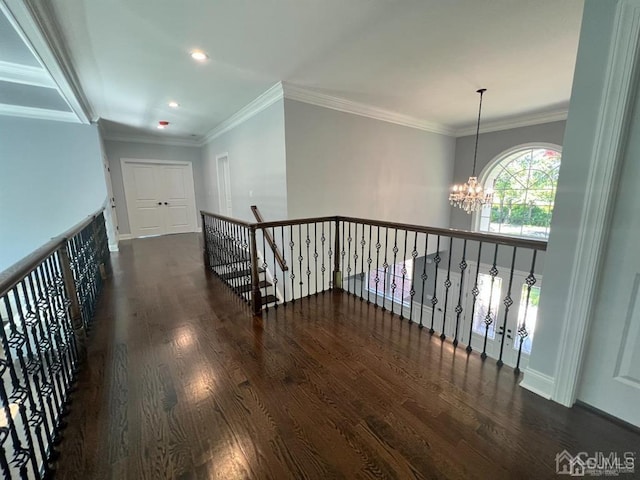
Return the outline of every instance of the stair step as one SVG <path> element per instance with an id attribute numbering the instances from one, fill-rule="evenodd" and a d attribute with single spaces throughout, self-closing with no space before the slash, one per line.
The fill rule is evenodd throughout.
<path id="1" fill-rule="evenodd" d="M 252 287 L 252 286 L 249 282 L 248 284 L 242 285 L 236 288 L 237 293 L 247 293 L 251 291 Z M 272 283 L 271 283 L 266 280 L 263 280 L 259 282 L 259 288 L 264 288 L 272 286 Z"/>
<path id="2" fill-rule="evenodd" d="M 276 302 L 277 298 L 277 297 L 272 294 L 268 294 L 261 297 L 262 303 L 262 305 L 264 305 Z"/>
<path id="3" fill-rule="evenodd" d="M 220 278 L 224 280 L 229 280 L 241 277 L 244 277 L 251 276 L 251 270 L 249 269 L 245 269 L 232 272 L 231 272 L 220 275 Z M 257 273 L 263 273 L 265 269 L 259 268 Z"/>

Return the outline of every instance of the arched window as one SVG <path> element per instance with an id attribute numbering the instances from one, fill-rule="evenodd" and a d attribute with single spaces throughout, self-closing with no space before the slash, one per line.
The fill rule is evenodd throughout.
<path id="1" fill-rule="evenodd" d="M 485 189 L 492 187 L 494 191 L 492 204 L 484 207 L 478 216 L 476 226 L 479 231 L 522 237 L 530 237 L 542 239 L 548 239 L 561 158 L 560 146 L 542 144 L 517 147 L 501 154 L 487 167 L 481 176 Z"/>

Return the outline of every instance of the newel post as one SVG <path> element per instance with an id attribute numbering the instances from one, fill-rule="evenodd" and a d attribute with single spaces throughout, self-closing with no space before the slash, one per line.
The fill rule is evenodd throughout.
<path id="1" fill-rule="evenodd" d="M 256 237 L 256 228 L 254 224 L 249 227 L 250 239 L 250 247 L 251 269 L 252 292 L 251 299 L 251 303 L 254 315 L 262 315 L 262 302 L 261 293 L 259 285 L 258 260 Z"/>
<path id="2" fill-rule="evenodd" d="M 338 290 L 342 290 L 342 273 L 340 270 L 340 235 L 339 231 L 340 221 L 339 217 L 336 217 L 335 222 L 335 231 L 334 258 L 333 285 L 333 289 Z"/>
<path id="3" fill-rule="evenodd" d="M 207 239 L 207 233 L 205 219 L 205 215 L 201 213 L 201 218 L 202 224 L 201 222 L 204 243 L 203 258 L 205 268 L 208 269 L 211 267 L 210 260 L 210 254 L 209 247 Z"/>
<path id="4" fill-rule="evenodd" d="M 69 310 L 71 319 L 71 323 L 77 343 L 79 347 L 79 352 L 81 359 L 84 354 L 86 345 L 86 332 L 79 300 L 70 259 L 68 247 L 68 240 L 65 240 L 59 249 L 59 254 L 62 271 L 62 275 L 65 287 L 70 304 Z"/>

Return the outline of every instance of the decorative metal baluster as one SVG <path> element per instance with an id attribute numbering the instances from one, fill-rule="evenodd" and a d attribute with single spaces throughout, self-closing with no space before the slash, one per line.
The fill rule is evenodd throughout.
<path id="1" fill-rule="evenodd" d="M 428 240 L 429 234 L 425 233 L 424 259 L 423 264 L 423 271 L 421 276 L 422 284 L 421 299 L 420 306 L 421 304 L 420 315 L 419 327 L 421 330 L 424 326 L 423 322 L 424 308 L 424 297 L 426 288 L 425 284 L 428 277 L 426 270 L 428 250 Z"/>
<path id="2" fill-rule="evenodd" d="M 319 294 L 318 293 L 318 271 L 317 264 L 319 255 L 317 249 L 317 222 L 313 222 L 314 230 L 314 255 L 313 253 L 314 261 L 314 269 L 315 291 L 315 295 Z"/>
<path id="3" fill-rule="evenodd" d="M 385 303 L 386 297 L 388 291 L 386 287 L 387 285 L 387 274 L 389 265 L 387 260 L 388 248 L 388 227 L 385 227 L 385 244 L 383 270 L 384 268 L 383 281 L 383 291 L 382 310 L 385 311 L 386 309 Z M 392 304 L 393 307 L 393 301 Z"/>
<path id="4" fill-rule="evenodd" d="M 410 299 L 409 323 L 413 323 L 413 301 L 415 294 L 415 267 L 416 259 L 418 255 L 417 246 L 417 241 L 418 233 L 417 230 L 414 234 L 414 238 L 413 249 L 411 254 L 412 260 L 412 267 L 411 271 L 412 273 L 411 278 Z"/>
<path id="5" fill-rule="evenodd" d="M 372 259 L 371 255 L 372 237 L 372 232 L 373 226 L 369 224 L 369 234 L 368 251 L 367 266 L 368 264 L 367 276 L 366 280 L 368 288 L 367 289 L 367 304 L 370 304 L 370 287 L 369 283 L 371 270 Z"/>
<path id="6" fill-rule="evenodd" d="M 242 250 L 245 260 L 243 264 L 245 270 L 244 283 L 249 290 L 243 292 L 241 296 L 246 303 L 250 303 L 253 286 L 252 277 L 252 263 L 250 247 L 250 238 L 249 229 L 246 227 L 242 227 L 241 232 Z"/>
<path id="7" fill-rule="evenodd" d="M 232 224 L 232 253 L 237 272 L 241 272 L 246 269 L 246 265 L 244 261 L 244 257 L 243 253 L 241 249 L 241 243 L 239 240 L 240 230 L 240 226 L 236 224 Z M 235 279 L 235 283 L 238 293 L 243 285 L 243 277 L 240 273 Z M 264 259 L 266 264 L 266 252 L 263 248 L 264 255 Z M 264 230 L 263 233 L 264 236 Z"/>
<path id="8" fill-rule="evenodd" d="M 301 226 L 299 223 L 298 228 L 298 240 L 299 238 L 298 246 L 299 276 L 300 274 L 299 283 L 299 288 L 300 298 L 303 298 L 303 284 L 304 286 L 302 271 L 302 267 L 304 259 L 302 255 L 302 247 Z"/>
<path id="9" fill-rule="evenodd" d="M 306 227 L 306 237 L 305 241 L 306 247 L 306 265 L 307 285 L 307 296 L 311 295 L 310 294 L 310 278 L 311 274 L 310 267 L 310 246 L 311 242 L 309 234 L 309 225 L 307 222 Z"/>
<path id="10" fill-rule="evenodd" d="M 537 250 L 533 250 L 532 262 L 530 272 L 525 281 L 527 288 L 525 307 L 522 324 L 518 326 L 517 334 L 519 339 L 517 361 L 514 373 L 519 375 L 520 371 L 520 364 L 523 344 L 525 340 L 529 335 L 527 328 L 527 320 L 530 296 L 531 290 L 537 281 L 534 272 L 537 254 Z"/>
<path id="11" fill-rule="evenodd" d="M 50 443 L 55 443 L 55 439 L 51 437 L 51 432 L 55 430 L 57 414 L 55 412 L 55 389 L 53 381 L 53 372 L 50 348 L 50 343 L 45 333 L 46 321 L 41 293 L 37 294 L 36 292 L 42 292 L 39 286 L 38 276 L 36 271 L 40 266 L 26 277 L 33 302 L 33 315 L 28 313 L 29 318 L 33 317 L 33 323 L 38 335 L 38 343 L 42 358 L 41 366 L 42 374 L 42 379 L 39 390 L 41 396 L 46 403 L 46 410 L 50 414 L 45 416 L 45 423 L 47 418 L 51 421 L 50 428 L 47 424 L 47 435 Z"/>
<path id="12" fill-rule="evenodd" d="M 47 297 L 48 285 L 43 265 L 36 270 L 38 282 L 37 288 L 40 294 L 40 297 L 37 305 L 44 320 L 43 325 L 43 338 L 47 338 L 47 341 L 51 348 L 47 349 L 49 353 L 49 377 L 52 382 L 52 397 L 54 401 L 55 415 L 51 417 L 56 425 L 56 437 L 59 442 L 58 431 L 65 426 L 60 419 L 62 411 L 64 392 L 58 373 L 62 367 L 59 360 L 54 353 L 54 340 L 51 331 L 51 325 L 54 321 L 55 317 L 55 313 Z"/>
<path id="13" fill-rule="evenodd" d="M 278 281 L 277 273 L 278 267 L 277 260 L 275 252 L 275 248 L 274 248 L 273 257 L 274 257 L 273 268 L 273 281 L 274 279 L 273 288 L 273 294 L 275 298 L 274 303 L 275 301 L 275 308 L 278 309 L 278 291 L 277 293 Z M 271 227 L 271 237 L 273 240 L 274 247 L 277 245 L 276 242 L 275 227 Z"/>
<path id="14" fill-rule="evenodd" d="M 5 418 L 8 425 L 9 435 L 11 439 L 13 452 L 13 458 L 11 462 L 19 471 L 21 480 L 27 480 L 34 477 L 29 475 L 28 468 L 29 462 L 31 462 L 34 474 L 38 471 L 35 455 L 32 448 L 23 446 L 20 440 L 16 424 L 11 413 L 10 406 L 11 401 L 9 400 L 7 391 L 5 387 L 4 380 L 0 381 L 0 400 Z M 7 339 L 2 335 L 3 348 L 5 348 L 5 354 L 8 354 L 8 346 L 5 345 Z M 7 356 L 2 363 L 10 364 L 11 360 Z M 20 415 L 24 425 L 28 425 L 23 415 Z M 18 405 L 19 410 L 22 411 L 25 407 Z M 5 479 L 12 478 L 5 475 Z M 29 443 L 28 436 L 27 437 L 27 444 Z"/>
<path id="15" fill-rule="evenodd" d="M 503 323 L 501 327 L 501 334 L 502 338 L 501 340 L 499 358 L 497 362 L 498 367 L 500 367 L 504 364 L 502 359 L 504 350 L 505 339 L 507 336 L 511 337 L 510 333 L 507 329 L 507 321 L 510 309 L 514 302 L 511 296 L 515 264 L 517 249 L 514 245 L 509 278 L 508 289 L 507 294 L 503 301 L 505 308 Z"/>
<path id="16" fill-rule="evenodd" d="M 291 255 L 291 266 L 290 270 L 291 290 L 291 300 L 293 304 L 295 301 L 295 270 L 294 251 L 295 243 L 293 239 L 294 238 L 293 229 L 293 225 L 289 225 L 289 237 L 290 239 L 289 244 Z"/>
<path id="17" fill-rule="evenodd" d="M 38 341 L 33 335 L 25 320 L 25 312 L 29 312 L 29 308 L 23 308 L 19 293 L 18 286 L 12 288 L 12 292 L 16 308 L 17 318 L 20 322 L 19 326 L 22 330 L 25 340 L 23 345 L 26 349 L 26 360 L 23 359 L 24 353 L 21 346 L 18 352 L 18 359 L 21 366 L 26 390 L 26 395 L 30 414 L 28 427 L 30 427 L 35 437 L 35 447 L 38 449 L 43 460 L 45 470 L 48 471 L 49 467 L 46 460 L 48 456 L 46 451 L 47 445 L 51 441 L 51 437 L 47 438 L 48 442 L 45 443 L 42 430 L 43 424 L 43 410 L 41 410 L 42 402 L 39 386 L 39 377 L 41 366 L 39 353 L 32 350 L 32 343 L 35 349 L 39 348 Z M 10 323 L 14 321 L 7 294 L 4 299 Z M 20 284 L 25 292 L 23 279 Z M 40 348 L 47 348 L 42 346 Z"/>
<path id="18" fill-rule="evenodd" d="M 408 232 L 407 230 L 404 230 L 404 245 L 402 257 L 403 259 L 401 272 L 402 274 L 401 292 L 400 305 L 400 320 L 404 319 L 404 296 L 405 280 L 408 272 L 406 266 L 407 256 L 406 256 Z"/>
<path id="19" fill-rule="evenodd" d="M 464 278 L 466 267 L 467 269 L 466 254 L 467 241 L 466 238 L 463 242 L 463 249 L 461 262 L 459 264 L 460 272 L 459 289 L 459 293 L 457 305 L 455 309 L 456 314 L 456 318 L 455 331 L 453 345 L 456 346 L 458 345 L 458 338 L 460 322 L 460 317 L 463 311 L 462 303 L 464 284 Z"/>
<path id="20" fill-rule="evenodd" d="M 474 285 L 473 289 L 471 291 L 473 299 L 470 315 L 469 331 L 468 342 L 466 350 L 469 354 L 473 349 L 471 343 L 472 343 L 473 327 L 475 311 L 476 304 L 479 293 L 478 284 L 478 279 L 481 261 L 482 243 L 483 242 L 479 242 L 475 276 Z"/>
<path id="21" fill-rule="evenodd" d="M 431 323 L 429 333 L 433 335 L 434 331 L 434 325 L 436 306 L 438 304 L 437 291 L 437 287 L 438 267 L 441 260 L 440 251 L 440 237 L 438 234 L 437 239 L 437 250 L 436 255 L 434 258 L 434 272 L 433 295 L 431 301 L 432 308 Z"/>
<path id="22" fill-rule="evenodd" d="M 491 279 L 491 286 L 489 300 L 488 310 L 484 320 L 485 326 L 485 332 L 483 344 L 483 350 L 481 356 L 483 360 L 487 358 L 486 350 L 488 335 L 489 328 L 493 321 L 492 313 L 491 311 L 492 307 L 493 295 L 495 279 L 499 272 L 497 268 L 497 264 L 498 244 L 496 244 L 494 251 L 493 265 L 490 271 Z"/>
<path id="23" fill-rule="evenodd" d="M 393 252 L 393 270 L 391 274 L 391 313 L 393 316 L 394 312 L 395 296 L 395 292 L 397 287 L 396 278 L 396 272 L 397 254 L 399 250 L 397 244 L 397 227 L 394 231 L 394 245 L 392 250 Z"/>
<path id="24" fill-rule="evenodd" d="M 358 257 L 357 252 L 357 223 L 354 223 L 354 234 L 351 238 L 351 229 L 349 225 L 349 247 L 348 249 L 350 253 L 351 242 L 354 241 L 353 248 L 354 253 L 353 255 L 354 265 L 352 270 L 350 266 L 348 269 L 349 281 L 352 286 L 348 288 L 350 294 L 356 297 L 356 277 L 355 273 L 357 272 L 357 261 Z"/>
<path id="25" fill-rule="evenodd" d="M 329 221 L 328 224 L 329 228 L 328 247 L 327 255 L 329 268 L 333 265 L 332 260 L 333 251 L 332 250 L 332 245 L 334 244 L 332 241 L 332 223 L 334 222 Z M 329 290 L 333 289 L 334 285 L 333 279 L 333 275 L 330 269 L 329 281 Z"/>
<path id="26" fill-rule="evenodd" d="M 342 266 L 343 271 L 342 286 L 344 292 L 344 279 L 345 273 L 347 278 L 347 294 L 348 292 L 348 273 L 345 269 L 346 264 L 345 261 L 346 252 L 345 251 L 346 238 L 345 233 L 345 220 L 342 223 L 342 231 L 340 253 L 340 258 Z"/>
<path id="27" fill-rule="evenodd" d="M 0 427 L 0 470 L 4 479 L 10 479 L 10 468 L 7 459 L 7 453 L 4 445 L 6 441 L 10 434 L 10 431 L 8 427 Z"/>
<path id="28" fill-rule="evenodd" d="M 26 401 L 33 405 L 30 386 L 24 358 L 23 346 L 28 341 L 25 334 L 18 329 L 13 316 L 12 307 L 6 294 L 3 298 L 8 318 L 4 319 L 0 315 L 0 320 L 5 327 L 5 331 L 0 334 L 2 345 L 10 375 L 12 386 L 11 399 L 7 398 L 3 388 L 3 394 L 2 402 L 5 409 L 5 418 L 8 423 L 15 425 L 8 405 L 12 402 L 17 405 L 26 441 L 26 446 L 22 446 L 15 427 L 14 451 L 13 464 L 20 469 L 22 478 L 30 478 L 27 473 L 27 466 L 30 460 L 36 473 L 38 469 L 32 436 L 26 413 Z M 14 365 L 11 349 L 15 351 L 22 380 L 22 384 Z M 7 326 L 9 330 L 9 337 L 5 335 Z"/>
<path id="29" fill-rule="evenodd" d="M 442 331 L 440 336 L 441 340 L 445 340 L 446 336 L 445 332 L 446 330 L 446 324 L 448 304 L 449 295 L 449 291 L 452 284 L 450 277 L 451 267 L 451 263 L 453 255 L 453 237 L 448 237 L 450 238 L 449 247 L 447 267 L 447 277 L 444 284 L 445 288 L 445 294 L 442 327 Z"/>
<path id="30" fill-rule="evenodd" d="M 281 247 L 283 263 L 283 270 L 282 275 L 283 279 L 282 283 L 283 295 L 283 304 L 285 307 L 287 303 L 286 290 L 286 274 L 287 264 L 286 260 L 285 239 L 284 226 L 280 226 L 281 242 Z"/>
<path id="31" fill-rule="evenodd" d="M 377 229 L 377 242 L 375 246 L 376 248 L 376 258 L 375 283 L 375 300 L 374 304 L 376 309 L 378 306 L 378 289 L 380 280 L 379 275 L 380 271 L 379 270 L 379 261 L 381 244 L 380 243 L 380 227 L 378 224 Z M 383 303 L 384 305 L 384 300 Z"/>
<path id="32" fill-rule="evenodd" d="M 256 229 L 261 230 L 262 234 L 262 243 L 263 251 L 262 249 L 263 255 L 262 253 L 263 260 L 262 267 L 265 272 L 265 278 L 267 278 L 268 265 L 267 258 L 266 242 L 265 237 L 266 237 L 266 233 L 264 229 Z M 267 312 L 269 309 L 269 302 L 266 301 L 266 297 L 268 296 L 268 287 L 264 289 L 266 293 L 265 298 L 264 308 Z M 275 266 L 273 274 L 275 279 Z M 275 286 L 274 288 L 274 296 L 275 294 Z"/>
<path id="33" fill-rule="evenodd" d="M 325 283 L 325 274 L 326 270 L 325 261 L 325 244 L 326 240 L 325 233 L 325 222 L 323 221 L 321 225 L 321 253 L 322 257 L 321 262 L 321 268 L 322 288 L 322 292 L 326 292 Z"/>
<path id="34" fill-rule="evenodd" d="M 362 231 L 360 245 L 361 243 L 361 261 L 360 284 L 360 299 L 363 300 L 363 296 L 365 277 L 364 271 L 365 251 L 366 242 L 365 239 L 365 225 L 363 222 L 362 227 Z"/>

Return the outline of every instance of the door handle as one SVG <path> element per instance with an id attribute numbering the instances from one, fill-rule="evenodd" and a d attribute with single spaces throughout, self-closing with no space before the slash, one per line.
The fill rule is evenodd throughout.
<path id="1" fill-rule="evenodd" d="M 158 205 L 162 205 L 162 202 L 158 202 Z"/>
<path id="2" fill-rule="evenodd" d="M 168 205 L 169 203 L 168 202 L 164 202 L 164 205 Z"/>

